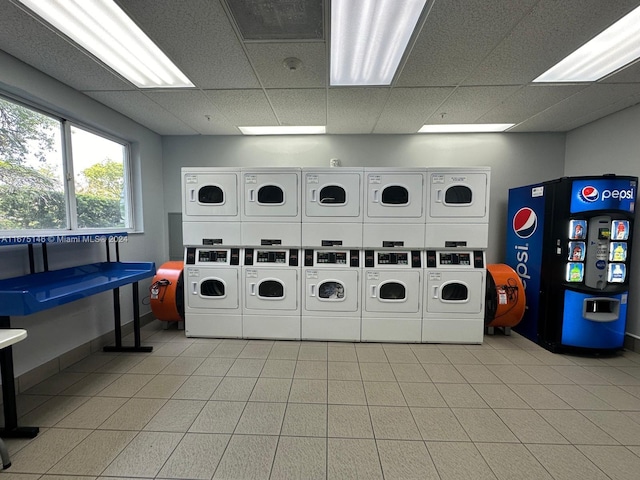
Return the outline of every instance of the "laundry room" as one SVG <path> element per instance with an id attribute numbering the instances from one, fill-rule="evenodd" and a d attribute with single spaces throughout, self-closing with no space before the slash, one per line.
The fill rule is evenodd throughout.
<path id="1" fill-rule="evenodd" d="M 640 0 L 604 2 L 401 0 L 410 25 L 390 69 L 379 63 L 367 64 L 373 80 L 354 75 L 357 55 L 338 68 L 339 39 L 354 40 L 355 14 L 352 3 L 342 0 L 160 0 L 91 0 L 85 11 L 77 1 L 0 0 L 0 258 L 0 332 L 16 334 L 0 346 L 5 426 L 0 432 L 0 455 L 7 472 L 22 477 L 249 478 L 633 478 L 640 467 L 640 294 L 633 234 L 640 146 L 640 52 L 631 51 L 612 70 L 586 78 L 545 77 L 553 66 L 620 20 L 627 34 L 640 35 Z M 488 328 L 493 292 L 499 304 L 524 303 L 525 285 L 541 274 L 540 291 L 554 288 L 550 268 L 567 291 L 585 287 L 579 315 L 607 330 L 610 315 L 620 319 L 612 348 L 570 348 L 557 324 L 531 335 L 521 326 Z M 136 28 L 176 67 L 118 68 L 80 41 L 90 29 L 110 34 L 111 51 L 124 51 Z M 613 195 L 616 203 L 584 214 L 566 200 L 531 206 L 567 178 L 599 179 L 578 189 L 585 206 Z M 516 226 L 510 191 L 531 185 L 527 216 Z M 400 2 L 362 0 L 370 20 Z M 566 207 L 559 219 L 586 229 L 583 238 L 547 218 Z M 545 230 L 550 247 L 535 264 L 533 242 Z M 80 10 L 81 36 L 62 28 Z M 507 265 L 502 282 L 490 279 L 491 265 Z M 617 177 L 631 180 L 628 187 L 599 186 Z M 552 296 L 547 312 L 560 308 L 560 286 Z M 89 138 L 91 165 L 84 163 L 83 136 Z M 102 23 L 87 19 L 94 15 L 115 15 Z M 46 17 L 49 6 L 67 17 Z M 168 319 L 153 311 L 163 301 Z M 105 168 L 118 166 L 115 183 Z M 167 261 L 176 272 L 159 275 Z M 107 153 L 103 140 L 123 154 Z"/>

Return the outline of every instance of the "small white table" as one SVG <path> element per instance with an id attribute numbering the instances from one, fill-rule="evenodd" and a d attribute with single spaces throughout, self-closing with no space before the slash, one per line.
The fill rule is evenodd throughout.
<path id="1" fill-rule="evenodd" d="M 27 337 L 27 331 L 23 329 L 0 329 L 0 349 L 4 349 L 6 347 L 14 344 L 21 341 Z"/>

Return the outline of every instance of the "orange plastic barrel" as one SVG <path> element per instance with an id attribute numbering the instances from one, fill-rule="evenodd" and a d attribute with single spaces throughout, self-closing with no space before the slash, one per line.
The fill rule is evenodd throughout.
<path id="1" fill-rule="evenodd" d="M 150 287 L 150 304 L 153 314 L 158 320 L 169 321 L 184 321 L 184 301 L 183 270 L 184 266 L 183 261 L 170 261 L 161 265 L 157 270 Z"/>
<path id="2" fill-rule="evenodd" d="M 487 282 L 486 303 L 485 324 L 489 327 L 512 327 L 516 325 L 521 321 L 525 311 L 526 302 L 524 286 L 520 278 L 514 270 L 509 266 L 505 264 L 489 264 L 487 267 Z"/>

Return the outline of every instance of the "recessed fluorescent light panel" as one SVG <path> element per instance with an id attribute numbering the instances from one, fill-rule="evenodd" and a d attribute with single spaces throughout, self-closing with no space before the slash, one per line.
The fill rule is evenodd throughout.
<path id="1" fill-rule="evenodd" d="M 326 133 L 326 126 L 240 126 L 239 129 L 245 135 L 301 135 L 322 134 Z"/>
<path id="2" fill-rule="evenodd" d="M 140 88 L 176 88 L 195 87 L 190 81 L 128 16 L 111 0 L 18 0 L 25 6 L 135 85 Z"/>
<path id="3" fill-rule="evenodd" d="M 450 124 L 424 125 L 417 133 L 471 133 L 494 132 L 503 132 L 515 125 L 512 123 L 506 123 L 502 124 Z"/>
<path id="4" fill-rule="evenodd" d="M 628 64 L 640 57 L 640 6 L 568 56 L 553 67 L 534 80 L 534 82 L 582 82 L 595 81 Z"/>
<path id="5" fill-rule="evenodd" d="M 389 85 L 393 78 L 427 0 L 331 0 L 331 51 L 330 84 L 336 86 Z"/>

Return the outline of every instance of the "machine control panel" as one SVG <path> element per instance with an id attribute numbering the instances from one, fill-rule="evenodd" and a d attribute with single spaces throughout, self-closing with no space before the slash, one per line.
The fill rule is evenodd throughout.
<path id="1" fill-rule="evenodd" d="M 485 268 L 484 251 L 461 252 L 453 251 L 438 251 L 428 250 L 426 253 L 426 268 L 447 267 L 480 268 Z"/>
<path id="2" fill-rule="evenodd" d="M 421 268 L 421 255 L 420 251 L 379 251 L 365 250 L 365 267 L 369 268 L 374 267 L 378 267 L 391 266 L 398 267 Z"/>
<path id="3" fill-rule="evenodd" d="M 250 266 L 258 264 L 268 264 L 274 266 L 299 266 L 299 253 L 297 249 L 281 250 L 270 250 L 247 248 L 245 251 L 245 257 L 244 266 Z"/>
<path id="4" fill-rule="evenodd" d="M 341 266 L 360 267 L 360 259 L 359 250 L 318 250 L 306 249 L 304 256 L 304 265 L 307 266 Z"/>
<path id="5" fill-rule="evenodd" d="M 287 256 L 287 251 L 266 251 L 258 250 L 256 256 L 256 263 L 275 263 L 286 264 Z"/>
<path id="6" fill-rule="evenodd" d="M 214 262 L 215 263 L 227 263 L 228 259 L 228 250 L 206 250 L 198 249 L 198 263 Z"/>
<path id="7" fill-rule="evenodd" d="M 240 265 L 240 248 L 224 249 L 211 249 L 190 247 L 186 249 L 186 254 L 185 263 L 189 265 L 202 264 L 235 265 Z"/>

